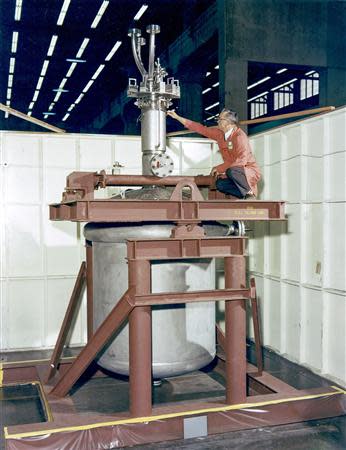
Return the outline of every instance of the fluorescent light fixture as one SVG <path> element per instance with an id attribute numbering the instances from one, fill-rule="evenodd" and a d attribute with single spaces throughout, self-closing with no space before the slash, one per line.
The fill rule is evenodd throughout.
<path id="1" fill-rule="evenodd" d="M 214 84 L 213 83 L 212 87 L 216 87 L 219 86 L 219 82 L 218 82 Z"/>
<path id="2" fill-rule="evenodd" d="M 13 57 L 11 57 L 10 60 L 9 73 L 12 74 L 14 73 L 15 63 L 15 58 Z"/>
<path id="3" fill-rule="evenodd" d="M 57 22 L 57 25 L 60 26 L 63 24 L 65 17 L 66 14 L 69 7 L 70 1 L 71 0 L 64 0 L 64 2 L 61 9 Z"/>
<path id="4" fill-rule="evenodd" d="M 67 78 L 63 78 L 63 79 L 60 84 L 59 87 L 60 90 L 64 87 L 67 81 Z"/>
<path id="5" fill-rule="evenodd" d="M 44 119 L 47 119 L 48 117 L 47 113 L 45 116 L 44 114 Z"/>
<path id="6" fill-rule="evenodd" d="M 36 87 L 36 90 L 40 90 L 41 87 L 44 79 L 44 77 L 40 76 Z"/>
<path id="7" fill-rule="evenodd" d="M 209 117 L 205 120 L 209 121 L 216 118 L 216 115 L 214 115 Z"/>
<path id="8" fill-rule="evenodd" d="M 297 78 L 293 78 L 295 79 L 292 79 L 282 84 L 271 89 L 271 91 L 274 91 L 278 89 L 294 82 L 297 81 Z"/>
<path id="9" fill-rule="evenodd" d="M 213 108 L 214 108 L 214 107 L 219 105 L 219 102 L 217 102 L 213 104 L 208 106 L 208 107 L 205 108 L 205 111 L 207 111 Z"/>
<path id="10" fill-rule="evenodd" d="M 143 4 L 134 17 L 133 21 L 138 21 L 142 16 L 147 9 L 149 5 Z"/>
<path id="11" fill-rule="evenodd" d="M 73 62 L 75 63 L 72 63 L 67 73 L 66 72 L 66 77 L 69 78 L 72 74 L 74 70 L 77 65 L 77 63 Z"/>
<path id="12" fill-rule="evenodd" d="M 44 77 L 47 71 L 49 63 L 49 60 L 45 60 L 43 64 L 42 69 L 40 75 L 40 76 Z"/>
<path id="13" fill-rule="evenodd" d="M 307 76 L 311 75 L 317 72 L 315 70 L 311 70 L 313 71 L 310 71 L 304 74 Z"/>
<path id="14" fill-rule="evenodd" d="M 277 74 L 280 74 L 288 70 L 287 68 L 283 68 L 279 70 L 275 73 Z"/>
<path id="15" fill-rule="evenodd" d="M 15 21 L 20 21 L 21 16 L 22 4 L 22 0 L 16 0 L 15 15 L 14 17 Z"/>
<path id="16" fill-rule="evenodd" d="M 69 112 L 72 111 L 72 110 L 75 106 L 75 104 L 71 104 L 67 111 Z"/>
<path id="17" fill-rule="evenodd" d="M 37 99 L 39 94 L 39 90 L 35 90 L 34 95 L 32 101 L 35 102 L 36 102 Z"/>
<path id="18" fill-rule="evenodd" d="M 7 90 L 7 100 L 10 100 L 12 94 L 12 90 L 13 89 L 9 88 Z"/>
<path id="19" fill-rule="evenodd" d="M 219 65 L 217 65 L 213 68 L 217 70 L 219 69 Z"/>
<path id="20" fill-rule="evenodd" d="M 106 66 L 103 64 L 101 64 L 97 70 L 95 72 L 91 79 L 94 80 L 96 79 L 104 68 Z"/>
<path id="21" fill-rule="evenodd" d="M 76 99 L 74 103 L 77 104 L 81 101 L 84 96 L 83 92 L 81 95 L 80 93 L 80 96 Z"/>
<path id="22" fill-rule="evenodd" d="M 248 90 L 258 85 L 263 83 L 271 78 L 272 77 L 268 76 L 258 81 L 247 87 Z"/>
<path id="23" fill-rule="evenodd" d="M 208 71 L 208 73 L 207 71 L 205 77 L 207 77 L 211 75 L 211 72 Z"/>
<path id="24" fill-rule="evenodd" d="M 8 106 L 10 106 L 10 102 L 11 103 L 8 99 L 6 102 L 7 107 Z"/>
<path id="25" fill-rule="evenodd" d="M 28 111 L 27 116 L 31 116 L 32 115 L 32 111 Z"/>
<path id="26" fill-rule="evenodd" d="M 77 63 L 85 63 L 86 61 L 87 60 L 73 58 L 69 58 L 65 60 L 68 62 Z"/>
<path id="27" fill-rule="evenodd" d="M 80 58 L 82 55 L 84 51 L 90 40 L 89 38 L 85 38 L 82 43 L 76 55 L 76 58 Z"/>
<path id="28" fill-rule="evenodd" d="M 14 31 L 12 36 L 12 40 L 11 51 L 12 53 L 16 53 L 17 49 L 18 39 L 18 32 L 16 31 Z"/>
<path id="29" fill-rule="evenodd" d="M 94 80 L 90 80 L 87 84 L 82 91 L 84 93 L 86 93 L 90 88 L 94 82 Z"/>
<path id="30" fill-rule="evenodd" d="M 264 91 L 266 92 L 262 92 L 262 93 L 255 96 L 249 99 L 248 98 L 248 102 L 250 102 L 267 94 L 268 94 L 268 91 Z"/>
<path id="31" fill-rule="evenodd" d="M 103 15 L 105 11 L 108 6 L 109 2 L 108 0 L 104 0 L 99 10 L 94 19 L 94 20 L 91 25 L 91 28 L 96 28 Z"/>
<path id="32" fill-rule="evenodd" d="M 203 93 L 201 94 L 204 94 L 212 90 L 209 86 L 208 88 L 207 88 L 201 92 Z"/>
<path id="33" fill-rule="evenodd" d="M 66 121 L 70 115 L 68 112 L 66 115 L 65 113 L 65 115 L 62 120 L 62 121 Z"/>
<path id="34" fill-rule="evenodd" d="M 114 54 L 118 49 L 121 46 L 122 42 L 123 41 L 117 41 L 105 59 L 105 61 L 109 61 L 113 56 Z"/>
<path id="35" fill-rule="evenodd" d="M 36 102 L 32 101 L 30 104 L 28 109 L 31 110 L 34 108 L 34 103 Z"/>
<path id="36" fill-rule="evenodd" d="M 61 92 L 59 93 L 69 92 L 69 90 L 64 89 L 60 88 L 56 88 L 51 90 L 54 92 Z"/>
<path id="37" fill-rule="evenodd" d="M 55 47 L 58 37 L 57 35 L 53 35 L 50 42 L 49 48 L 47 54 L 47 56 L 52 56 L 52 55 L 54 51 Z"/>
<path id="38" fill-rule="evenodd" d="M 62 93 L 63 92 L 57 92 L 55 97 L 53 101 L 54 103 L 58 101 Z"/>
<path id="39" fill-rule="evenodd" d="M 53 112 L 52 112 L 43 112 L 42 114 L 49 116 L 52 116 L 57 114 Z"/>
<path id="40" fill-rule="evenodd" d="M 49 107 L 48 110 L 50 111 L 54 108 L 55 104 L 56 103 L 52 102 Z"/>
<path id="41" fill-rule="evenodd" d="M 13 75 L 11 74 L 9 74 L 8 79 L 8 87 L 11 88 L 13 84 Z"/>

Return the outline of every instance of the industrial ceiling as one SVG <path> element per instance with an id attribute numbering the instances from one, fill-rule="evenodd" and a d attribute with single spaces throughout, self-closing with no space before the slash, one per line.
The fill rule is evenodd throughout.
<path id="1" fill-rule="evenodd" d="M 0 0 L 0 50 L 1 54 L 0 77 L 0 102 L 27 114 L 73 132 L 85 129 L 107 104 L 126 89 L 129 77 L 138 77 L 138 72 L 133 59 L 127 30 L 132 27 L 141 28 L 144 35 L 146 26 L 152 23 L 159 24 L 162 31 L 157 40 L 157 56 L 179 36 L 184 29 L 210 5 L 210 0 L 90 0 Z M 1 117 L 0 122 L 2 129 L 33 129 L 31 125 L 20 119 L 0 113 Z M 137 13 L 143 14 L 138 20 L 134 20 Z"/>

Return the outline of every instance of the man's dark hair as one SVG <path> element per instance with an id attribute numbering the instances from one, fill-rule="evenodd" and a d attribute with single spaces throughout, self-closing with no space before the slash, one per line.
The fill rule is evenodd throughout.
<path id="1" fill-rule="evenodd" d="M 226 108 L 224 108 L 221 112 L 224 116 L 225 119 L 231 123 L 238 125 L 238 116 L 237 112 L 234 111 Z"/>

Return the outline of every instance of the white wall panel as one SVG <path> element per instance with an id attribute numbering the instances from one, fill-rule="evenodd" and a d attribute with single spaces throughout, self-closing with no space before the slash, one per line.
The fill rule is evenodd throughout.
<path id="1" fill-rule="evenodd" d="M 345 337 L 346 304 L 344 296 L 334 294 L 325 292 L 324 298 L 326 313 L 326 321 L 324 331 L 326 335 L 326 343 L 325 368 L 326 372 L 331 374 L 338 379 L 342 380 L 346 380 L 345 366 L 346 368 L 346 349 L 345 345 L 346 335 Z"/>
<path id="2" fill-rule="evenodd" d="M 5 187 L 6 191 L 5 198 L 8 203 L 40 203 L 41 199 L 41 171 L 37 168 L 12 166 L 9 166 L 5 169 L 6 175 L 6 183 Z"/>
<path id="3" fill-rule="evenodd" d="M 257 160 L 261 162 L 261 167 L 264 174 L 264 188 L 261 199 L 276 200 L 279 191 L 286 202 L 287 225 L 280 237 L 277 230 L 270 224 L 270 235 L 263 237 L 263 227 L 254 226 L 254 238 L 249 247 L 251 260 L 249 267 L 259 280 L 263 279 L 265 289 L 261 301 L 265 344 L 279 350 L 292 360 L 302 363 L 346 386 L 345 334 L 346 324 L 346 233 L 346 108 L 308 119 L 251 137 Z M 276 282 L 281 285 L 281 310 L 273 308 L 278 292 L 272 287 Z M 281 351 L 278 342 L 277 323 L 281 323 Z M 281 147 L 281 159 L 277 162 L 277 153 L 271 154 L 277 146 Z"/>
<path id="4" fill-rule="evenodd" d="M 289 355 L 293 360 L 298 361 L 300 360 L 301 344 L 301 291 L 299 286 L 282 282 L 282 287 L 281 294 L 285 307 L 283 315 L 284 323 L 283 327 L 285 335 L 283 337 L 283 345 L 282 349 L 285 354 Z"/>
<path id="5" fill-rule="evenodd" d="M 325 312 L 323 308 L 323 295 L 322 291 L 306 288 L 302 288 L 302 320 L 301 324 L 302 336 L 302 350 L 301 361 L 305 364 L 322 372 L 323 358 L 323 326 L 324 314 Z"/>
<path id="6" fill-rule="evenodd" d="M 182 163 L 182 172 L 183 172 L 190 168 L 199 169 L 205 169 L 210 171 L 212 160 L 212 148 L 210 143 L 203 143 L 196 144 L 196 142 L 182 142 L 182 156 L 183 154 Z"/>
<path id="7" fill-rule="evenodd" d="M 281 347 L 281 336 L 282 328 L 280 319 L 281 315 L 282 302 L 280 281 L 269 279 L 265 279 L 264 284 L 265 306 L 268 310 L 268 314 L 266 315 L 266 319 L 268 331 L 267 336 L 267 344 L 272 348 L 280 351 Z"/>
<path id="8" fill-rule="evenodd" d="M 7 224 L 6 231 L 7 257 L 8 269 L 8 276 L 13 277 L 26 277 L 43 275 L 44 271 L 43 260 L 43 252 L 41 234 L 41 211 L 39 206 L 9 205 L 7 209 L 6 220 Z"/>
<path id="9" fill-rule="evenodd" d="M 329 122 L 330 142 L 330 148 L 328 149 L 331 153 L 338 152 L 345 152 L 346 146 L 346 113 L 345 109 L 341 109 L 343 110 L 338 111 L 333 114 L 332 118 Z"/>
<path id="10" fill-rule="evenodd" d="M 327 244 L 325 247 L 324 287 L 328 289 L 334 289 L 342 291 L 346 291 L 346 231 L 346 203 L 331 203 L 326 205 L 324 214 L 326 227 L 325 232 L 325 239 Z"/>
<path id="11" fill-rule="evenodd" d="M 120 138 L 115 141 L 115 160 L 119 162 L 125 168 L 123 173 L 128 173 L 127 169 L 131 169 L 135 168 L 141 170 L 142 165 L 141 152 L 141 142 L 139 138 Z M 141 174 L 141 171 L 136 172 Z"/>
<path id="12" fill-rule="evenodd" d="M 58 168 L 58 167 L 71 168 L 76 168 L 78 159 L 77 158 L 77 153 L 78 139 L 73 137 L 63 136 L 58 136 L 54 135 L 52 136 L 41 135 L 42 144 L 43 150 L 43 162 L 44 166 Z"/>
<path id="13" fill-rule="evenodd" d="M 286 228 L 286 232 L 281 235 L 283 250 L 283 254 L 281 272 L 281 278 L 285 280 L 290 280 L 295 282 L 299 282 L 301 277 L 301 260 L 300 256 L 301 246 L 301 204 L 288 204 L 286 207 L 287 222 L 285 224 Z"/>
<path id="14" fill-rule="evenodd" d="M 323 234 L 323 215 L 324 213 L 322 204 L 312 204 L 308 205 L 304 205 L 303 210 L 302 250 L 302 282 L 311 285 L 318 286 L 322 286 L 322 278 L 324 269 L 323 258 L 324 249 Z"/>
<path id="15" fill-rule="evenodd" d="M 10 279 L 8 286 L 7 313 L 5 321 L 6 331 L 8 336 L 7 341 L 8 348 L 23 348 L 42 347 L 44 344 L 44 317 L 43 313 L 44 305 L 44 284 L 43 280 L 27 279 L 20 279 L 14 280 Z"/>
<path id="16" fill-rule="evenodd" d="M 100 167 L 101 168 L 106 170 L 112 168 L 112 143 L 111 139 L 93 138 L 89 137 L 80 139 L 80 170 L 94 170 L 96 166 L 100 171 Z"/>
<path id="17" fill-rule="evenodd" d="M 3 157 L 4 161 L 10 166 L 14 165 L 21 166 L 25 166 L 38 167 L 40 163 L 40 139 L 37 135 L 32 136 L 28 135 L 19 135 L 17 134 L 13 135 L 4 135 L 3 142 Z"/>

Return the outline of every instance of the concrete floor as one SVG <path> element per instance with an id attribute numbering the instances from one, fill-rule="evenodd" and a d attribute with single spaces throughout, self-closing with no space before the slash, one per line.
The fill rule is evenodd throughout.
<path id="1" fill-rule="evenodd" d="M 283 449 L 336 450 L 346 449 L 346 416 L 339 417 L 282 426 L 260 428 L 191 439 L 135 446 L 139 449 L 235 449 L 239 450 L 252 449 L 260 450 Z M 76 409 L 81 412 L 88 411 L 108 414 L 128 410 L 128 380 L 124 377 L 111 376 L 106 378 L 97 378 L 75 387 L 71 393 Z M 153 400 L 154 404 L 218 396 L 224 395 L 224 378 L 211 367 L 180 377 L 176 377 L 163 381 L 161 385 L 153 388 Z M 1 438 L 0 448 L 4 450 L 3 427 L 9 425 L 45 421 L 44 413 L 37 389 L 29 385 L 17 387 L 5 388 L 0 389 L 0 414 Z M 290 362 L 270 351 L 264 350 L 264 366 L 267 371 L 299 389 L 335 384 L 316 375 L 304 368 Z M 48 352 L 19 352 L 0 354 L 2 362 L 6 361 L 47 358 Z M 254 353 L 252 343 L 248 347 L 248 360 L 254 363 Z M 72 351 L 67 351 L 68 357 Z"/>

